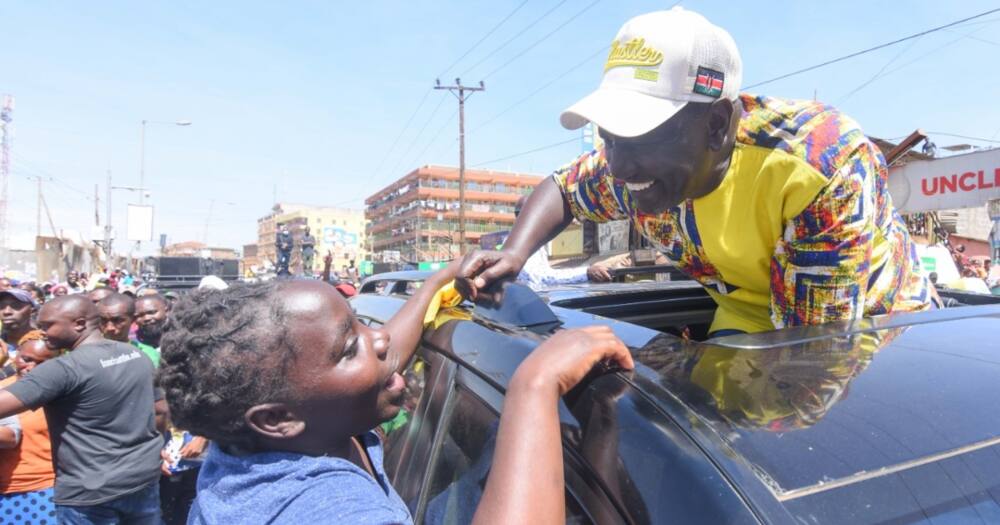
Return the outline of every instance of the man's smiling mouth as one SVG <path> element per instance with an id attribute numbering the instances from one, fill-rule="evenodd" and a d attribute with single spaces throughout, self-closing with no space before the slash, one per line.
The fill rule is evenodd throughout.
<path id="1" fill-rule="evenodd" d="M 626 187 L 631 191 L 636 192 L 645 190 L 652 186 L 656 181 L 648 181 L 650 182 L 634 183 L 626 183 Z"/>

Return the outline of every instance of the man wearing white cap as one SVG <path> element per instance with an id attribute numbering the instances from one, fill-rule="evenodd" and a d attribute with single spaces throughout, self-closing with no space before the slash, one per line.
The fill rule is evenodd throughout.
<path id="1" fill-rule="evenodd" d="M 562 125 L 573 130 L 591 122 L 599 127 L 604 146 L 584 155 L 543 182 L 532 194 L 502 252 L 473 252 L 464 261 L 459 285 L 472 295 L 498 277 L 516 273 L 527 257 L 577 217 L 599 222 L 627 219 L 680 269 L 703 285 L 719 306 L 709 332 L 716 336 L 930 308 L 928 281 L 920 275 L 914 247 L 887 191 L 885 159 L 851 118 L 819 102 L 785 100 L 738 93 L 743 72 L 740 56 L 730 35 L 694 12 L 676 8 L 635 17 L 626 23 L 613 41 L 600 87 L 561 114 Z"/>

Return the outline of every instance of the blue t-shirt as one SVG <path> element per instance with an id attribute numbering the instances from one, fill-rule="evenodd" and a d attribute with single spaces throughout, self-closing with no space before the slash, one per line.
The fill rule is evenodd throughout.
<path id="1" fill-rule="evenodd" d="M 242 456 L 233 456 L 222 451 L 215 443 L 211 444 L 197 481 L 197 496 L 190 510 L 189 524 L 227 524 L 285 523 L 300 525 L 309 523 L 410 524 L 412 519 L 405 504 L 389 483 L 383 468 L 383 449 L 378 436 L 371 431 L 360 437 L 376 473 L 375 478 L 348 460 L 334 457 L 317 457 L 287 452 L 268 452 Z"/>

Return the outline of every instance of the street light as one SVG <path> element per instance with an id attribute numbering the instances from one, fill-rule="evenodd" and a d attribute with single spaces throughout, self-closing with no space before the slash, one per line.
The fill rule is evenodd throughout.
<path id="1" fill-rule="evenodd" d="M 146 190 L 144 181 L 145 139 L 146 125 L 150 123 L 156 124 L 171 125 L 186 127 L 193 123 L 189 120 L 165 121 L 156 121 L 143 119 L 141 122 L 140 149 L 140 165 L 139 204 L 143 206 Z M 141 241 L 136 241 L 137 252 L 141 245 Z"/>
<path id="2" fill-rule="evenodd" d="M 144 178 L 145 137 L 146 125 L 150 123 L 157 124 L 172 125 L 184 127 L 192 125 L 191 120 L 165 121 L 153 121 L 145 119 L 141 121 L 140 160 L 140 181 L 139 188 L 145 189 Z M 144 197 L 143 193 L 140 193 L 140 205 L 144 203 Z"/>

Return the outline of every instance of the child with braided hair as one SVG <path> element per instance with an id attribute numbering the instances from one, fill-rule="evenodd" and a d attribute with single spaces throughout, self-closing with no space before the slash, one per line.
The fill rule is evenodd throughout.
<path id="1" fill-rule="evenodd" d="M 235 286 L 223 291 L 195 291 L 175 305 L 161 345 L 162 358 L 159 378 L 175 423 L 213 441 L 198 481 L 198 492 L 188 523 L 412 523 L 409 511 L 388 481 L 382 466 L 382 444 L 374 428 L 398 414 L 404 390 L 403 370 L 414 353 L 422 333 L 424 315 L 436 292 L 453 279 L 459 266 L 454 264 L 432 276 L 380 330 L 360 323 L 336 289 L 316 280 L 286 280 Z M 542 344 L 523 362 L 509 384 L 492 469 L 474 521 L 484 523 L 563 523 L 565 506 L 561 448 L 557 408 L 558 398 L 581 380 L 599 362 L 607 359 L 627 369 L 633 366 L 628 350 L 607 327 L 561 331 Z"/>

